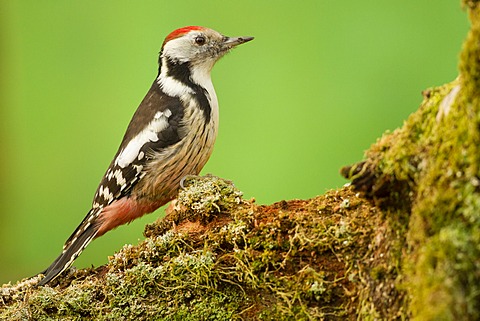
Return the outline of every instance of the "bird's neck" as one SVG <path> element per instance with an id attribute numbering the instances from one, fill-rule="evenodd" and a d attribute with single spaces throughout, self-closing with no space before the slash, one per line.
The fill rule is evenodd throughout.
<path id="1" fill-rule="evenodd" d="M 200 107 L 204 112 L 206 118 L 210 121 L 211 115 L 214 119 L 218 118 L 218 103 L 216 94 L 213 85 L 210 72 L 214 63 L 203 62 L 202 64 L 193 64 L 190 62 L 178 62 L 161 55 L 159 71 L 157 78 L 157 83 L 165 94 L 185 100 L 189 97 L 195 97 Z"/>
<path id="2" fill-rule="evenodd" d="M 157 78 L 157 82 L 165 92 L 171 96 L 180 97 L 187 93 L 193 93 L 199 86 L 207 90 L 213 87 L 210 74 L 213 64 L 204 63 L 202 64 L 193 64 L 190 62 L 179 62 L 164 56 L 160 58 L 159 70 Z"/>

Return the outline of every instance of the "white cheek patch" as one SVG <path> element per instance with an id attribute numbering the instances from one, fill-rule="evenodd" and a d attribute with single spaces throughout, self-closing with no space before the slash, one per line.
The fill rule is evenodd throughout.
<path id="1" fill-rule="evenodd" d="M 167 42 L 163 48 L 163 52 L 166 56 L 173 57 L 181 63 L 189 61 L 189 57 L 194 54 L 193 45 L 192 47 L 191 41 L 189 37 L 180 37 L 171 40 Z"/>
<path id="2" fill-rule="evenodd" d="M 165 111 L 156 113 L 154 118 L 147 126 L 147 127 L 134 137 L 120 153 L 116 159 L 114 163 L 122 168 L 129 166 L 135 159 L 140 159 L 142 158 L 140 153 L 144 153 L 139 150 L 147 143 L 158 141 L 158 133 L 160 132 L 169 126 L 168 119 L 172 114 L 170 110 L 166 109 Z"/>

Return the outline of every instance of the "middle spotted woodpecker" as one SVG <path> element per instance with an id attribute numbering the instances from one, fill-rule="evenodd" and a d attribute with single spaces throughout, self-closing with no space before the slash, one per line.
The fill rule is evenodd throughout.
<path id="1" fill-rule="evenodd" d="M 71 266 L 74 261 L 91 241 L 118 226 L 124 224 L 153 211 L 175 198 L 182 178 L 188 175 L 197 175 L 210 157 L 217 134 L 219 113 L 217 97 L 211 79 L 210 73 L 215 63 L 230 50 L 240 44 L 251 41 L 254 37 L 227 37 L 211 29 L 197 26 L 190 26 L 175 30 L 167 36 L 160 51 L 158 74 L 150 89 L 134 114 L 118 150 L 99 185 L 94 197 L 92 208 L 64 245 L 62 252 L 52 264 L 43 272 L 45 276 L 38 284 L 45 285 Z"/>

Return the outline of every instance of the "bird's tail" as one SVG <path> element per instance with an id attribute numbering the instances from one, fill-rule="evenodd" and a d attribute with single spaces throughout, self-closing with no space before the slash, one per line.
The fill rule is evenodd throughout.
<path id="1" fill-rule="evenodd" d="M 39 286 L 43 286 L 54 279 L 72 265 L 75 260 L 92 240 L 96 237 L 99 228 L 97 224 L 95 224 L 96 219 L 101 211 L 101 208 L 95 208 L 90 211 L 74 232 L 65 243 L 62 252 L 46 270 L 40 273 L 46 275 L 38 284 Z"/>

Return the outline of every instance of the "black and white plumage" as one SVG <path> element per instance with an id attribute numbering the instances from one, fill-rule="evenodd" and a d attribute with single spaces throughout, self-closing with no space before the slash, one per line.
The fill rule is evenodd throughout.
<path id="1" fill-rule="evenodd" d="M 45 285 L 67 269 L 93 239 L 120 225 L 127 223 L 147 213 L 151 212 L 175 198 L 182 178 L 188 175 L 197 175 L 206 163 L 212 152 L 218 129 L 218 103 L 215 91 L 211 80 L 210 73 L 216 61 L 237 45 L 250 41 L 254 37 L 226 37 L 211 29 L 195 26 L 191 26 L 178 29 L 169 34 L 163 43 L 159 58 L 159 72 L 150 89 L 134 114 L 118 150 L 103 178 L 95 194 L 91 210 L 66 242 L 60 255 L 43 273 L 45 277 L 38 284 Z"/>

